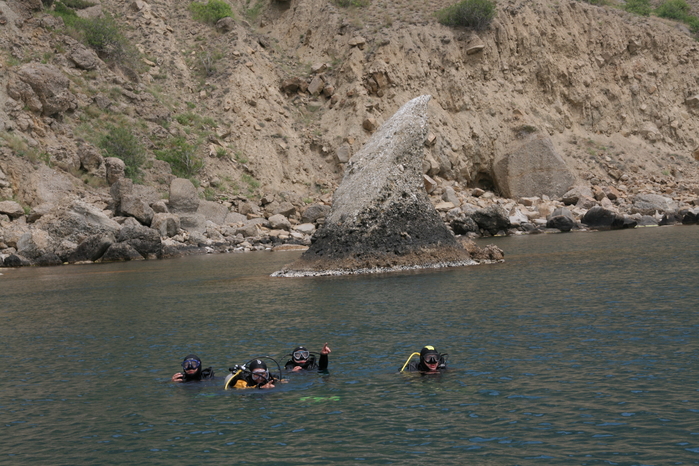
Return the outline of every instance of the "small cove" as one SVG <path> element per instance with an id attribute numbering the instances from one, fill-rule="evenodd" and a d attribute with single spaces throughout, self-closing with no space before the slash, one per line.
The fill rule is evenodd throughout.
<path id="1" fill-rule="evenodd" d="M 450 464 L 699 464 L 699 350 L 698 227 L 671 227 L 595 233 L 582 233 L 489 239 L 505 251 L 504 264 L 379 275 L 293 279 L 272 278 L 268 275 L 297 257 L 299 253 L 264 253 L 200 256 L 149 262 L 3 270 L 0 279 L 0 353 L 5 361 L 0 402 L 1 454 L 12 464 L 182 464 L 225 460 L 277 464 L 421 464 L 434 461 Z M 280 360 L 298 343 L 318 352 L 325 340 L 331 345 L 330 375 L 292 374 L 289 382 L 269 392 L 222 390 L 227 367 L 261 354 Z M 427 343 L 449 354 L 451 371 L 437 378 L 396 373 L 409 354 Z M 179 385 L 168 382 L 184 355 L 194 352 L 217 371 L 217 381 Z"/>

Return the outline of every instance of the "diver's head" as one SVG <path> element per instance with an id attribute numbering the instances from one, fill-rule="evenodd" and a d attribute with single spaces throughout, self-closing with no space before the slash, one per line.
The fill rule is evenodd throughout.
<path id="1" fill-rule="evenodd" d="M 201 372 L 202 363 L 199 357 L 193 354 L 190 354 L 183 359 L 182 366 L 186 377 L 194 377 Z"/>
<path id="2" fill-rule="evenodd" d="M 251 372 L 251 374 L 253 381 L 259 384 L 262 383 L 267 383 L 269 380 L 269 372 L 265 363 L 265 362 L 259 359 L 255 359 L 250 363 L 248 367 Z"/>
<path id="3" fill-rule="evenodd" d="M 301 364 L 305 363 L 309 359 L 310 353 L 306 348 L 302 346 L 298 346 L 293 350 L 292 355 L 292 359 L 294 363 Z"/>
<path id="4" fill-rule="evenodd" d="M 438 351 L 432 346 L 426 346 L 421 349 L 420 355 L 420 362 L 431 371 L 436 371 L 438 367 L 440 359 L 440 355 Z"/>

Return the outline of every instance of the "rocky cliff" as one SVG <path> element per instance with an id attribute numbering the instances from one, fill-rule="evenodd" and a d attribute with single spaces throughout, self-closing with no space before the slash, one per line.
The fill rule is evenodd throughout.
<path id="1" fill-rule="evenodd" d="M 654 194 L 691 208 L 698 194 L 697 154 L 699 117 L 699 46 L 682 25 L 655 17 L 641 18 L 611 6 L 596 6 L 576 1 L 515 0 L 497 2 L 497 15 L 489 29 L 478 33 L 439 25 L 431 14 L 452 1 L 374 1 L 362 8 L 343 8 L 328 0 L 290 0 L 229 1 L 236 18 L 209 24 L 194 21 L 186 0 L 91 1 L 95 5 L 77 12 L 85 18 L 111 14 L 139 55 L 135 63 L 116 65 L 85 45 L 39 0 L 0 0 L 0 199 L 13 199 L 27 212 L 44 210 L 79 199 L 106 212 L 106 216 L 139 218 L 136 213 L 121 212 L 109 187 L 120 175 L 101 154 L 97 143 L 110 126 L 129 127 L 146 148 L 143 183 L 133 187 L 148 208 L 170 195 L 173 176 L 170 165 L 154 155 L 177 139 L 191 145 L 204 164 L 193 177 L 201 197 L 227 211 L 187 220 L 193 227 L 171 229 L 194 233 L 201 245 L 210 239 L 206 221 L 235 227 L 210 236 L 238 237 L 238 245 L 254 233 L 307 242 L 353 156 L 401 105 L 420 94 L 430 94 L 431 133 L 426 137 L 423 170 L 432 200 L 455 232 L 494 232 L 527 223 L 545 226 L 554 210 L 565 203 L 561 191 L 576 185 L 580 190 L 570 216 L 578 222 L 594 204 L 621 214 L 632 214 L 636 195 Z M 496 227 L 465 221 L 475 211 L 495 205 L 509 222 Z M 555 189 L 537 192 L 544 178 L 520 171 L 533 153 L 545 173 L 560 177 Z M 11 220 L 25 217 L 5 213 L 4 231 L 27 231 Z M 16 249 L 15 234 L 4 236 L 5 246 Z M 289 225 L 268 222 L 276 214 L 290 220 Z M 316 210 L 312 220 L 302 217 L 309 204 Z M 295 226 L 312 223 L 300 234 Z"/>

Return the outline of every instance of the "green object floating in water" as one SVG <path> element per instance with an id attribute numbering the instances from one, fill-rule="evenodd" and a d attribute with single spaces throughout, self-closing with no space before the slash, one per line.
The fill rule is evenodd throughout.
<path id="1" fill-rule="evenodd" d="M 337 396 L 330 396 L 326 397 L 318 396 L 308 396 L 306 397 L 301 397 L 298 401 L 305 402 L 312 402 L 314 403 L 332 401 L 339 401 L 341 397 Z"/>

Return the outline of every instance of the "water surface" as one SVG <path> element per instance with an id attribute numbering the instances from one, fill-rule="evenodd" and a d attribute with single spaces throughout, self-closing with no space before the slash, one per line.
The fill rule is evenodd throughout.
<path id="1" fill-rule="evenodd" d="M 699 344 L 698 291 L 699 227 L 665 227 L 601 233 L 580 233 L 491 239 L 506 252 L 506 264 L 369 276 L 286 279 L 268 277 L 299 253 L 257 253 L 202 256 L 162 261 L 49 268 L 0 269 L 0 352 L 3 362 L 0 391 L 0 462 L 11 464 L 211 464 L 216 462 L 286 464 L 591 464 L 654 465 L 699 463 Z M 269 391 L 223 391 L 223 379 L 229 366 L 265 354 L 283 362 L 295 345 L 304 344 L 317 352 L 326 340 L 332 348 L 329 375 L 291 374 L 289 383 Z M 409 354 L 427 343 L 449 354 L 451 371 L 437 378 L 397 373 Z M 216 369 L 218 380 L 199 384 L 174 384 L 169 381 L 184 355 L 194 352 Z"/>

